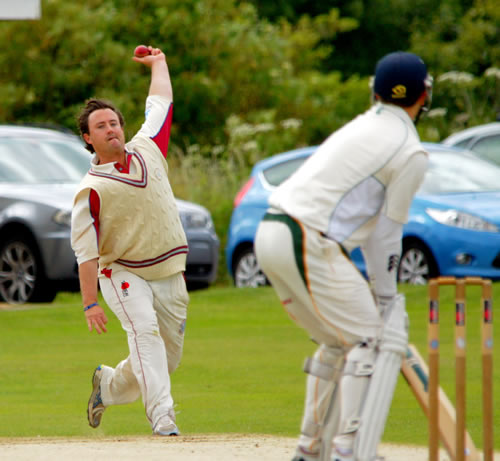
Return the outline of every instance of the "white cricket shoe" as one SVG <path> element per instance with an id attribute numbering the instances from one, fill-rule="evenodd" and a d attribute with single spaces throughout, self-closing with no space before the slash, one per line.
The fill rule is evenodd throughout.
<path id="1" fill-rule="evenodd" d="M 165 436 L 176 436 L 180 434 L 179 430 L 175 422 L 175 413 L 172 408 L 168 413 L 168 414 L 160 418 L 154 427 L 153 431 L 154 435 Z"/>
<path id="2" fill-rule="evenodd" d="M 291 461 L 319 461 L 319 453 L 314 453 L 304 449 L 302 447 L 298 446 L 294 457 Z"/>
<path id="3" fill-rule="evenodd" d="M 353 455 L 345 456 L 346 455 L 341 455 L 337 453 L 338 454 L 334 454 L 332 458 L 332 461 L 354 461 L 354 459 Z M 385 461 L 385 458 L 383 457 L 377 456 L 377 457 L 372 460 L 374 461 Z"/>

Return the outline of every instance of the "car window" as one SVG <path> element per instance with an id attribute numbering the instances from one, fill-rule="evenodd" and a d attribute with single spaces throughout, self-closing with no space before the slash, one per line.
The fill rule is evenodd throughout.
<path id="1" fill-rule="evenodd" d="M 500 134 L 496 135 L 489 136 L 482 138 L 475 142 L 471 148 L 474 152 L 478 153 L 482 158 L 500 165 Z"/>
<path id="2" fill-rule="evenodd" d="M 70 183 L 79 182 L 88 170 L 90 165 L 90 155 L 80 143 L 76 141 L 53 139 L 41 139 L 10 138 L 0 139 L 0 182 L 9 183 Z"/>
<path id="3" fill-rule="evenodd" d="M 421 195 L 471 192 L 492 191 L 500 190 L 500 168 L 492 164 L 474 156 L 454 153 L 431 153 L 429 157 L 429 167 L 419 191 Z"/>
<path id="4" fill-rule="evenodd" d="M 465 139 L 454 144 L 453 144 L 455 147 L 464 148 L 464 149 L 467 148 L 469 141 L 470 143 L 470 138 L 467 138 Z"/>
<path id="5" fill-rule="evenodd" d="M 266 180 L 270 185 L 274 186 L 278 186 L 290 176 L 303 164 L 307 157 L 301 157 L 284 162 L 273 166 L 268 168 L 262 172 Z"/>

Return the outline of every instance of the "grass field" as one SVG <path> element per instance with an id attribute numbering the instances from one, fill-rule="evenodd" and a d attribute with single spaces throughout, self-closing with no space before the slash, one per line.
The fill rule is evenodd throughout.
<path id="1" fill-rule="evenodd" d="M 315 348 L 305 333 L 288 319 L 271 288 L 243 289 L 213 287 L 207 290 L 191 292 L 183 360 L 180 367 L 172 377 L 173 393 L 177 406 L 179 427 L 184 434 L 207 433 L 256 433 L 295 436 L 299 430 L 304 394 L 305 376 L 301 371 L 303 361 Z M 88 334 L 81 308 L 79 294 L 61 293 L 52 304 L 0 309 L 0 437 L 66 436 L 97 437 L 120 435 L 148 435 L 150 431 L 141 403 L 107 409 L 101 428 L 94 430 L 88 426 L 85 413 L 93 369 L 101 362 L 113 366 L 127 355 L 126 337 L 119 323 L 110 312 L 107 335 Z M 468 394 L 468 427 L 477 446 L 481 446 L 481 380 L 479 339 L 480 323 L 479 289 L 470 287 L 467 306 L 468 334 L 467 390 Z M 383 441 L 396 443 L 427 444 L 427 421 L 404 380 L 400 377 Z M 454 377 L 453 344 L 454 300 L 451 288 L 444 288 L 441 297 L 441 383 L 450 399 L 454 401 Z M 426 358 L 427 306 L 427 291 L 425 287 L 403 287 L 410 319 L 410 339 Z M 500 347 L 496 341 L 494 362 L 499 365 Z M 500 284 L 494 284 L 494 299 L 500 299 Z M 496 385 L 494 402 L 500 402 L 500 386 Z M 500 428 L 500 411 L 496 411 L 495 426 Z M 495 383 L 499 382 L 500 366 L 495 367 Z M 497 430 L 495 448 L 500 449 L 500 434 Z M 498 315 L 494 315 L 495 329 L 499 331 Z"/>

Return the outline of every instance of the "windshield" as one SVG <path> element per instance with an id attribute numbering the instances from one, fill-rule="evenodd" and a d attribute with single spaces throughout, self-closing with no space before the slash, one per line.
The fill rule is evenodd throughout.
<path id="1" fill-rule="evenodd" d="M 486 160 L 500 165 L 499 150 L 500 152 L 500 135 L 491 135 L 483 138 L 477 141 L 471 148 L 482 158 Z"/>
<path id="2" fill-rule="evenodd" d="M 500 190 L 500 168 L 493 164 L 482 160 L 472 155 L 453 152 L 439 152 L 429 154 L 429 167 L 419 191 L 421 195 L 474 192 L 495 191 Z"/>
<path id="3" fill-rule="evenodd" d="M 266 169 L 262 173 L 269 184 L 273 186 L 278 186 L 289 177 L 304 163 L 307 158 L 306 156 L 294 159 L 272 166 Z"/>
<path id="4" fill-rule="evenodd" d="M 78 183 L 88 170 L 90 166 L 90 153 L 77 141 L 54 139 L 42 139 L 12 138 L 0 139 L 0 182 L 7 183 L 26 183 L 30 184 L 41 183 Z"/>

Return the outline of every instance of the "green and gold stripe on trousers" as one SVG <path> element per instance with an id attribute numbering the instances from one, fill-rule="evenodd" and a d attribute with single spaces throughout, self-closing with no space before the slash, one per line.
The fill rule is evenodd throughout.
<path id="1" fill-rule="evenodd" d="M 295 259 L 302 278 L 307 287 L 307 284 L 304 261 L 305 250 L 304 247 L 304 233 L 302 227 L 297 220 L 288 215 L 271 213 L 268 212 L 264 215 L 263 220 L 268 221 L 275 221 L 282 222 L 288 226 L 292 235 Z M 336 242 L 342 253 L 356 268 L 359 271 L 352 261 L 349 253 L 343 245 L 337 242 Z M 324 233 L 320 233 L 323 237 L 328 238 Z"/>
<path id="2" fill-rule="evenodd" d="M 275 221 L 284 223 L 290 230 L 292 237 L 295 260 L 299 271 L 305 285 L 307 286 L 304 261 L 304 246 L 303 241 L 304 237 L 302 228 L 296 220 L 288 215 L 284 214 L 276 214 L 267 212 L 262 219 L 264 221 Z"/>

